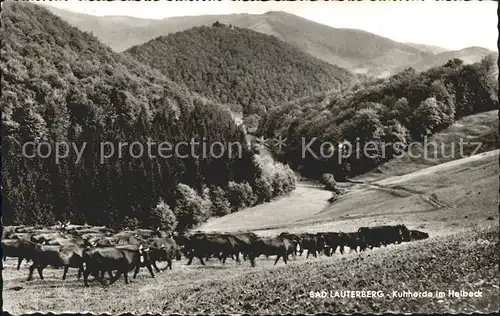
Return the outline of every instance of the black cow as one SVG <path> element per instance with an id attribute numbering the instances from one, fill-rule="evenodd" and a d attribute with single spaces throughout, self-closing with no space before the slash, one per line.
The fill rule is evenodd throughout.
<path id="1" fill-rule="evenodd" d="M 371 249 L 374 247 L 381 247 L 382 245 L 386 246 L 392 243 L 398 243 L 410 240 L 410 233 L 408 229 L 404 225 L 400 225 L 392 226 L 387 225 L 383 226 L 367 227 L 362 227 L 357 230 L 362 242 Z"/>
<path id="2" fill-rule="evenodd" d="M 251 232 L 236 232 L 231 235 L 236 239 L 237 243 L 237 247 L 236 250 L 240 253 L 242 254 L 244 260 L 246 260 L 248 256 L 248 255 L 252 250 L 252 246 L 253 242 L 257 241 L 259 238 L 255 233 Z"/>
<path id="3" fill-rule="evenodd" d="M 184 236 L 178 239 L 180 244 L 184 246 L 183 250 L 185 255 L 189 258 L 187 265 L 191 264 L 194 257 L 197 257 L 200 261 L 202 265 L 206 265 L 203 259 L 212 256 L 216 256 L 225 263 L 226 258 L 238 254 L 238 240 L 226 234 L 220 234 L 214 233 L 210 234 L 200 233 L 196 233 L 190 236 Z"/>
<path id="4" fill-rule="evenodd" d="M 4 226 L 2 232 L 2 237 L 3 239 L 7 239 L 9 235 L 21 232 L 26 232 L 27 228 L 26 226 L 22 225 L 19 225 L 15 226 Z"/>
<path id="5" fill-rule="evenodd" d="M 317 257 L 317 253 L 321 252 L 324 246 L 324 239 L 322 235 L 321 234 L 301 233 L 300 234 L 296 234 L 300 240 L 299 245 L 300 247 L 299 254 L 302 255 L 303 251 L 307 249 L 307 253 L 306 257 L 307 259 L 311 253 L 314 257 Z"/>
<path id="6" fill-rule="evenodd" d="M 421 240 L 429 238 L 429 234 L 428 233 L 416 230 L 410 230 L 410 240 L 414 241 L 419 240 Z"/>
<path id="7" fill-rule="evenodd" d="M 31 233 L 11 233 L 13 234 L 9 234 L 9 236 L 4 238 L 5 239 L 20 239 L 28 241 L 30 241 L 33 234 Z"/>
<path id="8" fill-rule="evenodd" d="M 411 239 L 410 230 L 404 225 L 401 224 L 396 226 L 399 231 L 399 234 L 398 243 L 405 242 L 409 242 Z"/>
<path id="9" fill-rule="evenodd" d="M 60 232 L 58 232 L 40 233 L 39 231 L 37 231 L 32 235 L 30 240 L 35 243 L 42 244 L 47 243 L 53 240 L 60 238 L 66 238 L 66 235 Z"/>
<path id="10" fill-rule="evenodd" d="M 342 246 L 341 247 L 341 253 L 345 252 L 344 251 L 344 246 L 348 246 L 350 249 L 350 253 L 353 249 L 356 253 L 357 251 L 358 246 L 361 252 L 362 251 L 366 250 L 366 246 L 361 239 L 358 233 L 359 232 L 349 232 L 347 233 L 343 233 L 342 232 L 341 237 L 344 241 Z"/>
<path id="11" fill-rule="evenodd" d="M 293 249 L 291 253 L 295 257 L 297 254 L 298 253 L 302 254 L 301 238 L 296 234 L 286 232 L 282 232 L 279 236 L 280 237 L 285 237 L 289 239 L 291 241 L 293 245 Z"/>
<path id="12" fill-rule="evenodd" d="M 175 241 L 171 238 L 152 238 L 145 241 L 150 249 L 149 254 L 150 259 L 153 266 L 158 273 L 161 270 L 156 266 L 156 261 L 167 261 L 167 268 L 172 269 L 172 262 L 174 259 L 178 261 L 181 260 L 181 247 L 177 245 Z"/>
<path id="13" fill-rule="evenodd" d="M 0 243 L 2 244 L 3 256 L 4 261 L 9 257 L 18 258 L 17 270 L 19 270 L 23 259 L 30 260 L 33 254 L 33 250 L 35 246 L 35 244 L 27 240 L 23 239 L 5 239 Z"/>
<path id="14" fill-rule="evenodd" d="M 88 287 L 88 277 L 90 273 L 96 278 L 100 272 L 107 272 L 111 277 L 111 283 L 114 283 L 120 276 L 122 274 L 124 275 L 125 283 L 128 284 L 128 273 L 134 269 L 135 269 L 135 275 L 137 274 L 142 264 L 149 260 L 147 257 L 147 251 L 141 246 L 126 247 L 125 245 L 119 249 L 115 247 L 94 248 L 84 251 L 83 258 L 85 268 L 83 276 L 85 286 Z M 112 271 L 117 271 L 117 276 L 113 278 Z M 149 266 L 150 273 L 152 273 L 151 267 Z M 103 282 L 102 275 L 101 277 L 101 282 Z"/>
<path id="15" fill-rule="evenodd" d="M 386 236 L 385 238 L 387 227 L 385 226 L 378 226 L 374 227 L 361 227 L 358 229 L 358 233 L 362 241 L 368 248 L 372 249 L 375 247 L 381 247 L 385 242 Z"/>
<path id="16" fill-rule="evenodd" d="M 148 247 L 146 248 L 145 249 L 143 245 L 129 244 L 131 245 L 116 245 L 115 248 L 120 250 L 131 251 L 135 251 L 139 256 L 142 252 L 143 255 L 139 257 L 139 263 L 136 267 L 133 277 L 135 279 L 140 269 L 140 267 L 146 267 L 150 273 L 151 277 L 154 278 L 155 276 L 152 269 L 152 264 L 151 259 L 149 255 L 150 248 Z"/>
<path id="17" fill-rule="evenodd" d="M 35 268 L 37 269 L 40 279 L 44 279 L 43 274 L 43 269 L 49 265 L 55 268 L 64 267 L 63 280 L 66 278 L 66 275 L 69 268 L 78 268 L 78 278 L 80 278 L 83 268 L 83 257 L 84 248 L 77 245 L 54 246 L 40 245 L 36 244 L 32 249 L 31 259 L 33 260 L 33 264 L 29 268 L 28 282 L 32 279 L 32 275 Z"/>
<path id="18" fill-rule="evenodd" d="M 340 253 L 343 254 L 344 250 L 343 246 L 345 245 L 345 237 L 341 234 L 343 233 L 333 232 L 320 232 L 316 235 L 321 236 L 323 245 L 324 246 L 317 251 L 323 250 L 324 254 L 328 256 L 330 256 L 334 253 L 335 253 L 337 248 L 339 248 Z"/>
<path id="19" fill-rule="evenodd" d="M 252 267 L 255 267 L 255 258 L 263 254 L 268 256 L 271 255 L 277 255 L 274 265 L 276 265 L 279 259 L 282 258 L 286 265 L 289 257 L 288 256 L 291 251 L 293 244 L 287 237 L 279 237 L 260 238 L 252 242 L 252 248 L 248 254 Z"/>
<path id="20" fill-rule="evenodd" d="M 90 244 L 94 247 L 107 247 L 115 245 L 117 245 L 120 240 L 118 237 L 108 237 L 102 236 L 100 237 L 93 237 L 88 240 Z"/>

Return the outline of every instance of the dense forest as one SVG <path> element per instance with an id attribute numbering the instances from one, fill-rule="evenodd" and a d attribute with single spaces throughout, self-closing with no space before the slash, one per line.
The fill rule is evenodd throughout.
<path id="1" fill-rule="evenodd" d="M 367 172 L 405 150 L 409 142 L 420 141 L 426 136 L 441 130 L 451 125 L 455 119 L 475 113 L 498 109 L 498 88 L 496 60 L 493 56 L 488 56 L 478 63 L 465 66 L 460 59 L 452 59 L 442 66 L 418 74 L 410 68 L 387 79 L 371 80 L 356 84 L 352 89 L 342 92 L 332 91 L 303 98 L 272 109 L 261 121 L 257 133 L 267 138 L 282 136 L 288 141 L 281 151 L 275 150 L 280 159 L 290 164 L 293 168 L 300 169 L 306 175 L 319 178 L 325 173 L 331 173 L 338 179 L 343 179 Z M 353 146 L 352 154 L 348 155 L 347 141 Z M 368 156 L 362 152 L 367 147 Z"/>
<path id="2" fill-rule="evenodd" d="M 243 207 L 264 202 L 294 190 L 295 180 L 292 171 L 283 165 L 261 160 L 248 149 L 243 129 L 235 124 L 226 108 L 189 91 L 158 72 L 134 60 L 131 56 L 114 53 L 90 34 L 79 31 L 37 5 L 25 3 L 8 3 L 3 5 L 1 44 L 2 168 L 3 224 L 49 224 L 57 220 L 68 220 L 114 226 L 158 226 L 183 230 L 204 221 L 210 216 L 218 216 L 237 211 Z M 196 147 L 196 154 L 169 158 L 141 156 L 122 149 L 122 158 L 116 154 L 102 161 L 102 143 L 137 142 L 144 144 L 148 141 L 177 143 L 192 140 L 205 140 L 208 145 L 218 142 L 228 146 L 231 142 L 242 144 L 241 156 L 235 157 L 226 149 L 221 158 L 208 156 L 197 159 L 203 149 Z M 66 158 L 56 162 L 54 152 L 47 158 L 27 158 L 22 152 L 28 142 L 47 143 L 54 150 L 57 144 L 70 144 L 70 148 L 84 148 L 80 157 L 73 149 Z M 46 153 L 48 146 L 40 152 Z"/>
<path id="3" fill-rule="evenodd" d="M 230 26 L 215 22 L 212 27 L 203 26 L 159 37 L 144 44 L 130 48 L 126 53 L 159 70 L 174 81 L 185 83 L 191 90 L 221 103 L 242 108 L 245 114 L 261 115 L 278 103 L 289 101 L 315 93 L 331 89 L 337 90 L 350 85 L 354 79 L 352 74 L 343 69 L 319 60 L 274 37 L 246 29 Z"/>

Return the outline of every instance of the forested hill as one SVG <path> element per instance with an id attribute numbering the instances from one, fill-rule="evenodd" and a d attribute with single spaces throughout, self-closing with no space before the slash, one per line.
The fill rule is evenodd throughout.
<path id="1" fill-rule="evenodd" d="M 192 93 L 169 80 L 158 72 L 122 54 L 114 53 L 91 35 L 69 25 L 40 6 L 27 3 L 5 3 L 3 7 L 1 41 L 2 127 L 3 167 L 2 171 L 4 223 L 49 224 L 57 220 L 70 219 L 75 221 L 118 226 L 153 225 L 160 223 L 182 229 L 194 225 L 220 210 L 212 208 L 208 193 L 221 200 L 227 188 L 240 185 L 251 192 L 262 171 L 247 148 L 244 132 L 235 125 L 227 109 Z M 180 142 L 200 141 L 204 136 L 208 147 L 214 142 L 242 144 L 242 154 L 230 156 L 226 147 L 221 158 L 213 160 L 209 154 L 204 158 L 201 146 L 196 147 L 195 155 L 164 158 L 174 152 L 163 152 L 164 157 L 159 156 L 158 147 L 153 145 L 150 158 L 146 144 L 148 139 L 157 143 L 167 141 L 173 146 Z M 29 159 L 22 156 L 22 145 L 29 141 L 50 143 L 53 154 L 46 159 L 38 158 Z M 55 142 L 64 142 L 70 146 L 68 158 L 55 161 Z M 129 146 L 122 150 L 122 157 L 118 158 L 118 141 L 130 143 L 138 141 L 144 149 L 142 156 L 137 146 L 131 155 Z M 110 146 L 103 150 L 103 142 L 112 142 L 116 153 L 110 156 Z M 191 148 L 180 147 L 180 154 L 192 153 Z M 80 159 L 73 149 L 75 145 L 83 153 Z M 278 186 L 282 190 L 271 194 L 278 195 L 288 190 Z M 234 212 L 239 206 L 229 205 Z M 256 198 L 252 203 L 263 201 Z M 28 155 L 33 152 L 28 146 Z"/>
<path id="2" fill-rule="evenodd" d="M 408 145 L 412 142 L 420 142 L 426 136 L 442 130 L 451 125 L 456 119 L 476 113 L 498 109 L 498 70 L 494 56 L 487 56 L 477 63 L 466 66 L 461 59 L 453 59 L 441 66 L 419 73 L 410 68 L 386 79 L 374 80 L 355 85 L 351 90 L 341 93 L 337 92 L 320 94 L 297 100 L 283 106 L 274 108 L 260 123 L 257 134 L 269 138 L 281 137 L 288 140 L 280 158 L 310 176 L 319 178 L 325 173 L 332 173 L 337 179 L 343 179 L 364 173 L 393 158 L 405 153 Z M 339 150 L 339 145 L 343 145 L 343 151 Z"/>
<path id="3" fill-rule="evenodd" d="M 249 30 L 222 24 L 216 23 L 210 27 L 203 26 L 157 38 L 139 46 L 134 46 L 125 52 L 157 69 L 176 82 L 184 82 L 191 90 L 222 103 L 241 105 L 246 113 L 262 113 L 265 108 L 271 108 L 278 103 L 284 102 L 329 89 L 339 89 L 343 86 L 349 86 L 353 80 L 353 75 L 348 71 L 319 60 L 282 41 L 275 37 Z"/>

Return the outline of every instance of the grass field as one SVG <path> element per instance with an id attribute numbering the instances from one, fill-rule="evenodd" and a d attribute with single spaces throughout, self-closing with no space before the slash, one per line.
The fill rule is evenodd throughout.
<path id="1" fill-rule="evenodd" d="M 410 229 L 421 229 L 436 234 L 464 229 L 473 220 L 479 223 L 488 222 L 489 216 L 498 219 L 498 150 L 426 168 L 406 175 L 388 177 L 383 180 L 367 183 L 351 184 L 348 193 L 342 196 L 333 204 L 327 203 L 330 193 L 310 185 L 299 185 L 297 189 L 290 197 L 254 207 L 220 218 L 215 218 L 200 227 L 201 230 L 214 231 L 232 231 L 250 229 L 266 235 L 286 230 L 293 231 L 354 231 L 360 226 L 396 223 L 405 223 Z"/>
<path id="2" fill-rule="evenodd" d="M 67 281 L 61 281 L 62 271 L 48 268 L 44 272 L 45 280 L 26 281 L 28 264 L 24 263 L 20 271 L 16 271 L 14 260 L 5 261 L 3 273 L 3 309 L 15 314 L 39 312 L 147 313 L 244 313 L 401 312 L 492 312 L 500 309 L 499 294 L 500 275 L 498 261 L 499 252 L 498 169 L 499 150 L 443 163 L 402 175 L 360 178 L 360 183 L 343 184 L 348 192 L 331 205 L 327 200 L 331 194 L 311 184 L 300 183 L 295 191 L 287 197 L 209 221 L 199 228 L 209 231 L 253 230 L 262 235 L 273 235 L 282 231 L 353 231 L 360 227 L 380 224 L 403 223 L 410 228 L 429 232 L 430 239 L 356 253 L 306 259 L 305 256 L 290 260 L 287 266 L 281 261 L 273 267 L 274 258 L 259 257 L 256 268 L 251 268 L 248 262 L 236 263 L 229 259 L 225 266 L 215 260 L 210 260 L 204 268 L 195 260 L 192 266 L 186 266 L 186 259 L 174 263 L 173 270 L 160 272 L 153 280 L 145 269 L 127 286 L 122 279 L 106 287 L 92 281 L 90 288 L 85 288 L 82 281 L 76 281 L 76 270 L 70 270 Z M 383 291 L 383 298 L 311 298 L 310 291 L 329 291 L 364 290 Z M 443 298 L 406 298 L 392 297 L 393 291 L 443 291 L 447 295 Z M 482 297 L 460 298 L 447 296 L 449 290 L 481 291 Z"/>

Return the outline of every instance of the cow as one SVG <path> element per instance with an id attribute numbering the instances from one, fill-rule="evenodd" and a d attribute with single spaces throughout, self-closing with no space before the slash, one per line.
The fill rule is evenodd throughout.
<path id="1" fill-rule="evenodd" d="M 252 242 L 252 248 L 248 254 L 250 261 L 252 267 L 255 267 L 255 258 L 262 254 L 267 255 L 277 255 L 274 265 L 276 265 L 279 259 L 282 258 L 286 265 L 287 263 L 289 254 L 294 245 L 292 243 L 287 237 L 276 237 L 260 238 Z"/>
<path id="2" fill-rule="evenodd" d="M 359 246 L 360 252 L 366 250 L 366 246 L 365 245 L 362 241 L 358 233 L 359 232 L 350 232 L 346 233 L 341 233 L 341 238 L 343 239 L 343 243 L 340 248 L 342 254 L 344 251 L 344 246 L 348 246 L 350 249 L 351 253 L 353 249 L 356 253 Z"/>
<path id="3" fill-rule="evenodd" d="M 33 235 L 32 235 L 30 240 L 35 243 L 41 244 L 50 242 L 50 241 L 62 238 L 66 238 L 66 235 L 62 233 L 58 232 L 54 233 L 55 232 L 45 233 L 39 233 L 37 232 Z"/>
<path id="4" fill-rule="evenodd" d="M 137 229 L 133 232 L 139 236 L 145 239 L 150 238 L 158 237 L 162 237 L 162 232 L 158 229 L 153 230 L 149 229 Z"/>
<path id="5" fill-rule="evenodd" d="M 112 237 L 121 238 L 138 237 L 139 237 L 138 233 L 134 231 L 129 230 L 125 230 L 117 233 L 112 236 Z"/>
<path id="6" fill-rule="evenodd" d="M 43 269 L 49 265 L 55 268 L 65 267 L 62 277 L 63 281 L 66 277 L 67 272 L 69 268 L 78 268 L 78 279 L 80 278 L 83 271 L 83 256 L 84 248 L 77 245 L 70 245 L 70 244 L 62 246 L 42 245 L 35 244 L 32 250 L 31 258 L 33 262 L 29 269 L 28 281 L 32 280 L 32 274 L 36 267 L 41 280 L 43 280 Z"/>
<path id="7" fill-rule="evenodd" d="M 184 255 L 189 258 L 187 265 L 191 264 L 194 257 L 197 257 L 202 265 L 206 265 L 203 259 L 213 255 L 216 256 L 225 263 L 227 257 L 237 254 L 239 242 L 237 238 L 223 234 L 219 234 L 215 233 L 211 234 L 200 233 L 196 233 L 190 236 L 184 236 L 181 238 L 177 238 L 184 247 Z"/>
<path id="8" fill-rule="evenodd" d="M 67 233 L 74 235 L 78 235 L 83 237 L 83 235 L 88 234 L 102 234 L 107 236 L 111 236 L 113 234 L 113 230 L 110 229 L 103 226 L 98 226 L 100 227 L 95 226 L 97 227 L 86 227 L 77 229 L 77 228 L 66 230 Z"/>
<path id="9" fill-rule="evenodd" d="M 416 230 L 410 230 L 410 240 L 412 241 L 421 240 L 429 238 L 429 234 L 428 233 Z"/>
<path id="10" fill-rule="evenodd" d="M 12 239 L 13 236 L 19 233 L 25 233 L 32 230 L 32 229 L 23 225 L 19 225 L 17 226 L 4 226 L 2 232 L 2 239 Z"/>
<path id="11" fill-rule="evenodd" d="M 132 244 L 135 245 L 139 245 L 144 243 L 144 239 L 138 235 L 132 235 L 134 236 L 122 237 L 118 238 L 117 240 L 117 244 L 120 245 L 128 245 Z M 112 236 L 115 237 L 117 236 Z"/>
<path id="12" fill-rule="evenodd" d="M 48 245 L 57 245 L 62 246 L 75 244 L 84 247 L 89 247 L 90 243 L 86 240 L 80 237 L 81 236 L 76 236 L 68 234 L 58 233 L 52 233 L 48 234 L 40 234 L 31 236 L 31 241 L 36 243 Z"/>
<path id="13" fill-rule="evenodd" d="M 325 255 L 330 256 L 335 252 L 338 247 L 342 255 L 343 253 L 343 246 L 345 242 L 344 238 L 342 237 L 341 233 L 335 232 L 318 232 L 316 235 L 320 237 L 320 243 L 317 248 L 317 251 L 320 252 L 322 251 Z"/>
<path id="14" fill-rule="evenodd" d="M 100 272 L 108 272 L 112 278 L 110 283 L 114 283 L 123 273 L 126 284 L 129 284 L 127 273 L 135 269 L 135 276 L 138 272 L 141 265 L 148 260 L 147 255 L 147 250 L 141 245 L 136 248 L 135 247 L 127 247 L 124 245 L 119 249 L 115 247 L 94 248 L 84 251 L 83 256 L 84 265 L 85 269 L 83 275 L 84 285 L 88 288 L 88 276 L 92 273 L 96 278 Z M 113 278 L 112 271 L 117 271 L 117 276 Z M 103 282 L 102 276 L 100 281 Z M 150 271 L 152 274 L 152 269 Z"/>
<path id="15" fill-rule="evenodd" d="M 172 238 L 151 238 L 146 241 L 147 246 L 150 248 L 149 254 L 151 263 L 157 272 L 161 272 L 160 271 L 156 264 L 156 261 L 167 261 L 167 268 L 172 269 L 172 262 L 174 259 L 178 261 L 181 260 L 181 249 Z"/>
<path id="16" fill-rule="evenodd" d="M 301 245 L 301 241 L 300 237 L 296 234 L 294 234 L 287 232 L 283 232 L 278 236 L 281 237 L 285 237 L 289 239 L 292 242 L 293 246 L 293 250 L 291 253 L 294 257 L 300 252 L 301 254 L 302 249 Z"/>
<path id="17" fill-rule="evenodd" d="M 358 229 L 358 233 L 362 241 L 368 248 L 372 249 L 375 247 L 381 247 L 385 242 L 385 234 L 386 236 L 385 230 L 387 230 L 387 226 L 376 226 L 374 227 L 361 227 Z"/>
<path id="18" fill-rule="evenodd" d="M 384 226 L 366 227 L 362 227 L 358 229 L 358 233 L 362 242 L 371 249 L 374 247 L 381 247 L 382 245 L 386 246 L 392 243 L 398 243 L 410 240 L 410 233 L 408 229 L 404 225 L 400 225 L 392 226 L 386 225 Z"/>
<path id="19" fill-rule="evenodd" d="M 306 257 L 307 259 L 311 253 L 316 259 L 318 253 L 321 253 L 325 245 L 324 242 L 324 236 L 320 233 L 316 234 L 308 233 L 301 233 L 296 235 L 298 236 L 300 241 L 299 246 L 300 244 L 300 249 L 299 254 L 302 255 L 303 251 L 306 250 L 308 251 Z"/>
<path id="20" fill-rule="evenodd" d="M 23 239 L 4 239 L 1 241 L 3 253 L 3 257 L 4 261 L 9 257 L 18 258 L 17 270 L 19 270 L 23 259 L 30 260 L 32 255 L 35 244 L 27 240 Z"/>
<path id="21" fill-rule="evenodd" d="M 258 240 L 259 238 L 255 233 L 251 232 L 236 232 L 231 235 L 236 239 L 237 243 L 237 251 L 242 254 L 243 258 L 243 260 L 246 260 L 249 252 L 252 250 L 252 244 L 253 242 Z"/>
<path id="22" fill-rule="evenodd" d="M 93 232 L 91 233 L 85 233 L 80 235 L 81 238 L 90 242 L 92 240 L 98 239 L 104 237 L 108 237 L 107 234 Z"/>
<path id="23" fill-rule="evenodd" d="M 136 267 L 133 277 L 135 279 L 140 269 L 140 267 L 146 267 L 150 273 L 151 277 L 155 279 L 155 276 L 152 269 L 152 264 L 150 256 L 150 248 L 148 247 L 144 248 L 143 244 L 139 245 L 135 244 L 125 245 L 120 245 L 120 244 L 115 246 L 115 248 L 119 250 L 130 251 L 134 251 L 138 254 L 139 254 L 139 263 Z M 143 256 L 140 256 L 141 252 Z"/>
<path id="24" fill-rule="evenodd" d="M 30 241 L 33 234 L 31 233 L 15 233 L 17 232 L 8 234 L 9 235 L 3 238 L 5 239 L 20 239 Z"/>
<path id="25" fill-rule="evenodd" d="M 107 247 L 115 245 L 117 245 L 120 240 L 119 238 L 115 237 L 107 237 L 101 236 L 103 237 L 96 237 L 98 236 L 91 238 L 87 241 L 94 247 Z"/>
<path id="26" fill-rule="evenodd" d="M 411 239 L 411 233 L 409 229 L 404 225 L 401 224 L 396 226 L 399 232 L 399 234 L 398 243 L 405 242 L 409 242 Z"/>

